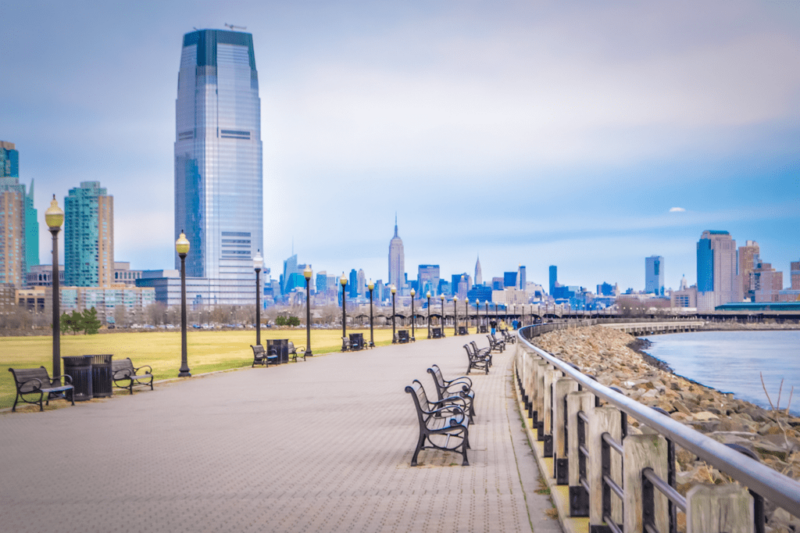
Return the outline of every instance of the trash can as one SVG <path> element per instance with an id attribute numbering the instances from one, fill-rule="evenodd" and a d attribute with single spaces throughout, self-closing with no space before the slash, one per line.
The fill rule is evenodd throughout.
<path id="1" fill-rule="evenodd" d="M 92 372 L 92 356 L 67 356 L 62 358 L 64 362 L 64 373 L 68 375 L 72 378 L 72 384 L 74 388 L 74 401 L 85 401 L 93 399 Z"/>
<path id="2" fill-rule="evenodd" d="M 284 364 L 288 363 L 288 339 L 267 339 L 267 355 L 278 355 L 278 364 Z"/>
<path id="3" fill-rule="evenodd" d="M 93 397 L 109 397 L 113 395 L 112 382 L 112 354 L 98 354 L 96 355 L 91 355 L 92 375 L 92 383 Z"/>

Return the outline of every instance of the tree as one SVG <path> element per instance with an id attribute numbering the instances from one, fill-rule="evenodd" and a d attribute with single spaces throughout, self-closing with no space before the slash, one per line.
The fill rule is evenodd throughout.
<path id="1" fill-rule="evenodd" d="M 93 306 L 92 308 L 83 312 L 81 323 L 81 329 L 88 335 L 97 334 L 102 324 L 97 315 L 97 311 Z"/>
<path id="2" fill-rule="evenodd" d="M 275 318 L 275 325 L 279 326 L 283 326 L 287 325 L 287 319 L 284 315 L 280 315 Z"/>
<path id="3" fill-rule="evenodd" d="M 291 316 L 286 319 L 286 325 L 291 326 L 298 326 L 300 325 L 300 321 L 298 317 L 294 316 Z"/>
<path id="4" fill-rule="evenodd" d="M 64 313 L 61 318 L 61 331 L 65 334 L 71 332 L 74 334 L 84 330 L 83 321 L 84 323 L 84 315 L 75 309 L 71 314 Z"/>

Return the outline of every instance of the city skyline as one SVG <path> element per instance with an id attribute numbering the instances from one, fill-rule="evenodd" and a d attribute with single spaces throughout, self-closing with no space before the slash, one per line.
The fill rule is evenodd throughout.
<path id="1" fill-rule="evenodd" d="M 783 67 L 797 47 L 798 10 L 785 6 L 705 6 L 699 10 L 687 3 L 622 9 L 620 4 L 586 7 L 579 12 L 520 5 L 492 11 L 475 7 L 409 5 L 362 9 L 356 21 L 350 8 L 242 4 L 226 9 L 147 4 L 124 7 L 126 24 L 99 23 L 118 19 L 118 11 L 101 9 L 91 16 L 63 5 L 31 2 L 7 7 L 16 24 L 0 36 L 2 71 L 15 73 L 14 83 L 0 87 L 0 97 L 17 105 L 0 109 L 0 139 L 16 144 L 21 153 L 20 182 L 37 184 L 34 206 L 42 213 L 52 193 L 61 198 L 82 181 L 100 181 L 115 193 L 115 254 L 141 269 L 169 268 L 174 258 L 172 192 L 176 48 L 191 26 L 220 28 L 225 20 L 242 20 L 253 35 L 263 79 L 261 119 L 265 141 L 265 263 L 277 272 L 294 236 L 304 260 L 334 273 L 362 267 L 369 278 L 384 279 L 386 227 L 394 210 L 402 212 L 407 273 L 421 264 L 439 264 L 443 276 L 471 270 L 478 250 L 487 279 L 524 263 L 528 280 L 545 284 L 548 264 L 558 264 L 564 282 L 590 288 L 603 281 L 639 289 L 644 286 L 641 258 L 660 254 L 669 265 L 664 286 L 677 288 L 682 275 L 695 284 L 695 242 L 702 230 L 723 228 L 740 241 L 756 240 L 774 268 L 787 274 L 798 255 L 799 189 L 796 134 L 800 127 L 796 98 L 800 75 Z M 410 202 L 397 185 L 449 198 L 447 202 Z M 303 200 L 302 218 L 293 199 L 298 184 L 323 193 Z M 632 29 L 635 17 L 655 18 L 647 39 Z M 39 231 L 39 252 L 44 263 L 49 257 L 49 234 Z M 140 25 L 153 25 L 142 47 Z M 489 205 L 482 188 L 504 204 Z M 390 184 L 395 195 L 373 198 Z M 105 79 L 127 79 L 112 90 Z M 61 88 L 43 82 L 57 74 Z M 537 199 L 535 211 L 525 201 L 532 193 Z M 609 27 L 620 30 L 615 40 L 608 40 Z M 542 79 L 517 73 L 542 71 Z M 46 4 L 50 17 L 37 16 Z M 128 76 L 134 66 L 143 76 Z"/>

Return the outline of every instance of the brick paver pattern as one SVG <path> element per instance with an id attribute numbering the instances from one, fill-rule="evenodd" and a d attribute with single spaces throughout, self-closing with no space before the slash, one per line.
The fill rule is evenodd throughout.
<path id="1" fill-rule="evenodd" d="M 538 476 L 512 395 L 511 378 L 512 349 L 495 356 L 491 374 L 473 373 L 477 416 L 470 430 L 470 467 L 461 467 L 461 456 L 429 449 L 420 453 L 420 467 L 409 467 L 419 430 L 411 398 L 403 389 L 417 377 L 433 399 L 436 393 L 426 368 L 438 362 L 447 378 L 465 373 L 467 357 L 461 345 L 471 338 L 449 338 L 346 354 L 333 354 L 294 364 L 225 373 L 157 386 L 156 390 L 44 412 L 8 413 L 0 417 L 1 470 L 0 481 L 0 530 L 26 532 L 56 531 L 248 531 L 347 532 L 560 531 L 558 523 L 544 516 L 550 500 L 537 494 Z"/>

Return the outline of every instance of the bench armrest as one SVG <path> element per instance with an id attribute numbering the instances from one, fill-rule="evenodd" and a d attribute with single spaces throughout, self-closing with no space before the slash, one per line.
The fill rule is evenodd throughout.
<path id="1" fill-rule="evenodd" d="M 149 370 L 148 374 L 149 373 L 152 374 L 152 367 L 149 365 L 143 365 L 140 367 L 134 368 L 134 373 L 138 373 L 139 370 L 144 368 L 148 368 Z"/>
<path id="2" fill-rule="evenodd" d="M 112 379 L 115 380 L 122 379 L 126 379 L 130 377 L 130 375 L 136 374 L 135 373 L 135 369 L 132 370 L 127 368 L 123 368 L 125 369 L 119 369 L 115 371 L 113 371 L 112 375 Z M 128 373 L 128 375 L 123 375 L 122 377 L 118 377 L 118 374 L 122 372 L 124 373 Z"/>
<path id="3" fill-rule="evenodd" d="M 451 385 L 463 383 L 471 389 L 472 384 L 472 380 L 466 376 L 462 376 L 451 380 L 443 380 L 446 387 L 450 387 Z"/>
<path id="4" fill-rule="evenodd" d="M 60 382 L 61 378 L 65 378 L 65 385 L 71 385 L 73 381 L 70 375 L 65 374 L 61 376 L 56 376 L 52 378 L 51 382 L 53 383 L 58 382 L 60 385 Z"/>
<path id="5" fill-rule="evenodd" d="M 301 345 L 302 346 L 296 346 L 295 348 L 295 352 L 301 351 L 299 352 L 304 352 L 306 351 L 306 347 Z"/>

